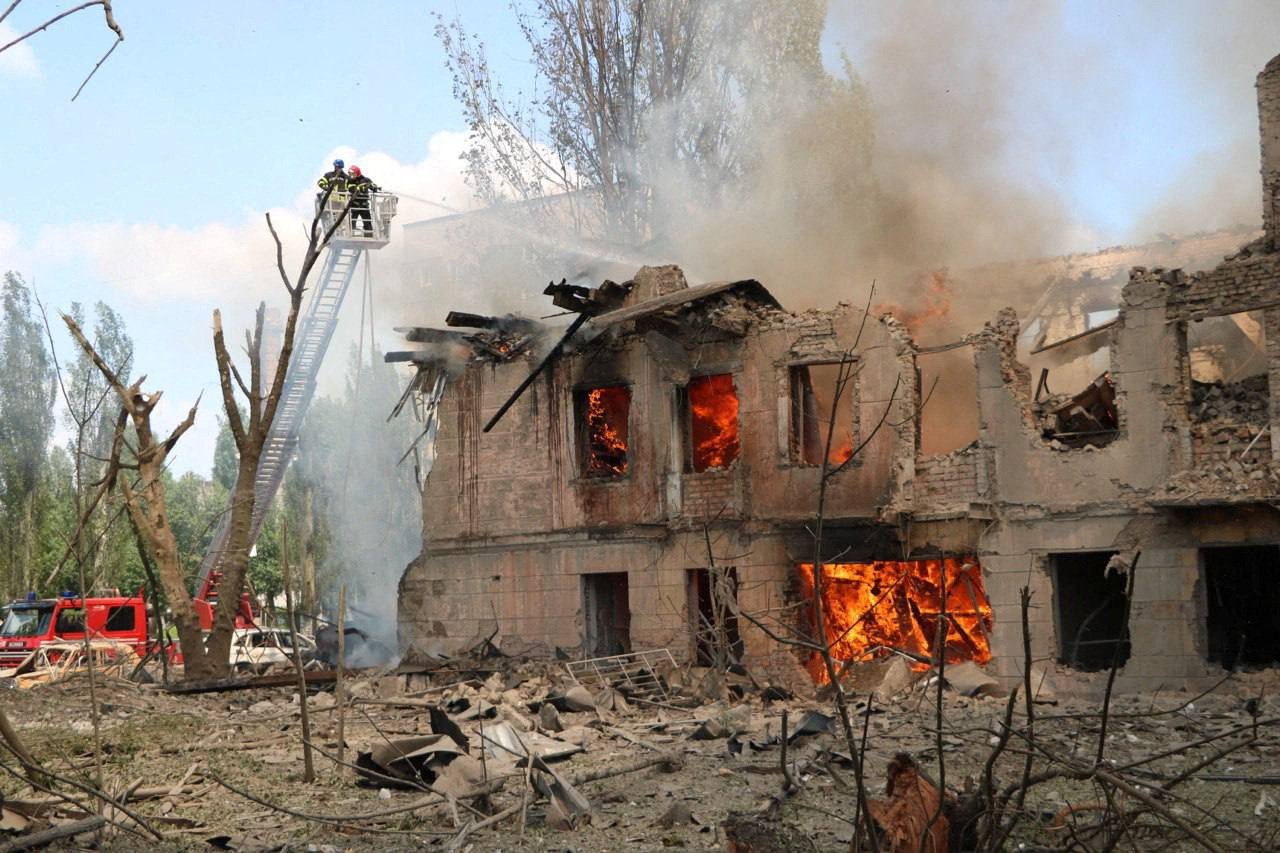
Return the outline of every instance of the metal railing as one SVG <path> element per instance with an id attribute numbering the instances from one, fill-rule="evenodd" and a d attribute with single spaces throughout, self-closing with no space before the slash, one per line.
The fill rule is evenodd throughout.
<path id="1" fill-rule="evenodd" d="M 347 216 L 335 232 L 332 239 L 334 243 L 347 242 L 373 246 L 383 246 L 389 241 L 391 221 L 397 213 L 398 197 L 390 192 L 369 193 L 367 208 L 359 199 L 352 205 Z M 327 230 L 346 207 L 351 198 L 348 192 L 333 192 L 320 210 L 322 226 Z M 322 195 L 317 198 L 317 205 L 324 199 Z"/>

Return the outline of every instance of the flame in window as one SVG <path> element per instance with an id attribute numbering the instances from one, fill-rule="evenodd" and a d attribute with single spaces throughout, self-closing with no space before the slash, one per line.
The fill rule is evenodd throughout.
<path id="1" fill-rule="evenodd" d="M 695 378 L 690 381 L 687 390 L 690 418 L 690 434 L 692 446 L 692 467 L 695 472 L 726 467 L 740 456 L 740 446 L 738 420 L 739 403 L 731 374 L 723 374 Z"/>
<path id="2" fill-rule="evenodd" d="M 584 475 L 589 476 L 621 476 L 627 472 L 628 458 L 628 423 L 630 392 L 626 386 L 612 386 L 592 389 L 584 393 L 586 436 Z"/>
<path id="3" fill-rule="evenodd" d="M 935 658 L 938 621 L 942 609 L 942 585 L 945 576 L 947 629 L 944 643 L 947 663 L 971 661 L 981 664 L 990 661 L 989 633 L 992 626 L 991 608 L 984 590 L 981 569 L 976 559 L 945 558 L 938 560 L 880 561 L 865 563 L 829 563 L 823 565 L 823 599 L 826 635 L 834 659 L 841 661 L 865 660 L 888 654 L 891 647 L 931 658 Z M 803 595 L 810 600 L 815 592 L 813 564 L 798 564 L 798 577 Z M 816 653 L 806 666 L 817 683 L 829 680 L 822 660 Z"/>

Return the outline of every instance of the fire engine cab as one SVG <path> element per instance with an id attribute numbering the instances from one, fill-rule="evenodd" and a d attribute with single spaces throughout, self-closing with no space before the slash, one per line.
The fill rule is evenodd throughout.
<path id="1" fill-rule="evenodd" d="M 22 663 L 33 651 L 42 645 L 83 639 L 87 629 L 90 639 L 105 639 L 132 646 L 139 655 L 146 654 L 148 642 L 146 605 L 141 595 L 130 597 L 115 596 L 82 598 L 68 592 L 55 599 L 39 599 L 31 592 L 24 600 L 13 602 L 0 628 L 0 668 L 10 668 Z"/>

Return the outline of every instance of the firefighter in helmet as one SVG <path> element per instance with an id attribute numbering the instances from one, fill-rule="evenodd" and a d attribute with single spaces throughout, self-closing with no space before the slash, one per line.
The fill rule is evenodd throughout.
<path id="1" fill-rule="evenodd" d="M 344 170 L 344 161 L 340 159 L 334 159 L 331 170 L 323 175 L 318 181 L 321 196 L 332 187 L 332 195 L 344 193 L 349 179 L 348 173 Z"/>
<path id="2" fill-rule="evenodd" d="M 358 166 L 352 165 L 346 185 L 352 197 L 350 212 L 352 228 L 356 229 L 359 219 L 364 218 L 364 236 L 373 237 L 373 226 L 370 208 L 371 200 L 369 194 L 379 192 L 380 188 L 364 175 Z"/>

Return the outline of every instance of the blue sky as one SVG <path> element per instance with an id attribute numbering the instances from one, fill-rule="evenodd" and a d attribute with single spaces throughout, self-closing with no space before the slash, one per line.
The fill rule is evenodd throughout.
<path id="1" fill-rule="evenodd" d="M 293 234 L 302 218 L 313 181 L 335 151 L 368 164 L 375 180 L 417 196 L 466 205 L 457 159 L 465 130 L 435 38 L 433 12 L 461 18 L 487 40 L 494 73 L 527 87 L 531 68 L 507 2 L 483 0 L 467 3 L 226 0 L 217 4 L 155 0 L 115 0 L 116 15 L 128 37 L 74 104 L 68 99 L 112 39 L 95 10 L 78 13 L 0 58 L 0 149 L 7 153 L 9 176 L 0 189 L 0 269 L 21 271 L 53 306 L 104 299 L 123 313 L 136 342 L 138 368 L 163 390 L 175 420 L 201 390 L 206 394 L 197 430 L 181 444 L 177 467 L 207 471 L 215 432 L 216 386 L 209 337 L 210 310 L 221 306 L 230 324 L 247 322 L 254 301 L 281 297 L 260 215 L 273 209 Z M 1253 75 L 1280 47 L 1280 12 L 1274 3 L 1112 3 L 888 4 L 834 0 L 825 48 L 832 63 L 845 48 L 877 101 L 880 147 L 918 148 L 945 159 L 974 141 L 987 150 L 967 153 L 956 165 L 1043 190 L 1063 216 L 1055 250 L 1081 250 L 1151 238 L 1154 233 L 1257 222 L 1257 146 Z M 8 23 L 19 32 L 70 4 L 26 0 Z M 429 207 L 408 205 L 405 220 L 432 215 Z M 392 326 L 394 306 L 378 308 Z"/>

